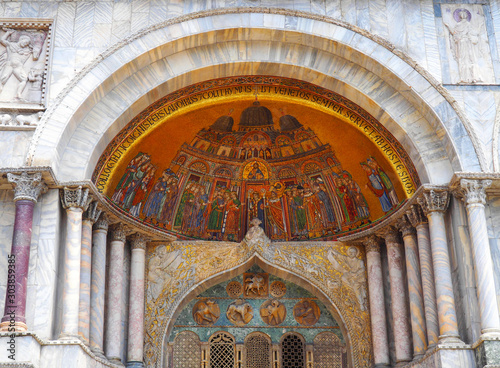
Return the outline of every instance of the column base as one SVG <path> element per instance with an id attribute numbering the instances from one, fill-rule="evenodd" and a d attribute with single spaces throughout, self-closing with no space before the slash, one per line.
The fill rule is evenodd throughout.
<path id="1" fill-rule="evenodd" d="M 27 326 L 24 322 L 16 321 L 15 321 L 12 325 L 10 321 L 5 321 L 0 323 L 0 332 L 25 332 L 28 330 Z M 11 329 L 13 328 L 14 330 Z"/>
<path id="2" fill-rule="evenodd" d="M 58 340 L 76 340 L 81 342 L 80 336 L 77 334 L 65 333 L 61 333 L 58 338 Z"/>
<path id="3" fill-rule="evenodd" d="M 91 348 L 92 353 L 97 357 L 104 360 L 107 360 L 107 358 L 104 354 L 104 352 L 100 349 L 93 349 Z"/>
<path id="4" fill-rule="evenodd" d="M 459 346 L 463 346 L 466 344 L 458 337 L 460 336 L 452 335 L 440 335 L 439 338 L 438 344 L 441 345 L 448 345 Z"/>
<path id="5" fill-rule="evenodd" d="M 133 361 L 135 362 L 127 362 L 127 363 L 126 367 L 129 368 L 144 368 L 144 363 L 142 362 L 137 362 Z"/>
<path id="6" fill-rule="evenodd" d="M 495 339 L 500 339 L 500 330 L 498 329 L 484 329 L 480 332 L 482 332 L 480 339 L 484 340 Z"/>
<path id="7" fill-rule="evenodd" d="M 125 367 L 120 358 L 116 357 L 107 357 L 108 361 L 113 364 L 121 367 Z"/>

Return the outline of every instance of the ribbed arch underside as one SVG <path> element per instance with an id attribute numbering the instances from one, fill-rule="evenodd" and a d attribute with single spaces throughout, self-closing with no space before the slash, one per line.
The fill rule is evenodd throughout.
<path id="1" fill-rule="evenodd" d="M 480 171 L 484 156 L 467 122 L 432 84 L 404 60 L 370 38 L 338 25 L 320 20 L 300 17 L 285 26 L 285 15 L 252 13 L 230 14 L 213 14 L 209 11 L 206 16 L 184 21 L 172 21 L 115 46 L 83 71 L 56 100 L 43 117 L 30 148 L 28 164 L 51 166 L 60 182 L 89 179 L 100 156 L 110 141 L 135 116 L 159 98 L 180 88 L 209 79 L 243 75 L 273 75 L 304 80 L 341 94 L 360 106 L 376 118 L 399 140 L 411 157 L 423 182 L 439 184 L 448 182 L 454 171 Z"/>

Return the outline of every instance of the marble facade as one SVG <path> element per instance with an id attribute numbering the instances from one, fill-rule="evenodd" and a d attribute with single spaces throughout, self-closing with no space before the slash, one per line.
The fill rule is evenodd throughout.
<path id="1" fill-rule="evenodd" d="M 500 114 L 500 1 L 310 0 L 128 1 L 0 2 L 0 310 L 3 318 L 0 327 L 0 366 L 59 367 L 166 367 L 169 351 L 164 345 L 174 317 L 195 295 L 222 280 L 230 280 L 253 261 L 316 291 L 338 320 L 348 348 L 348 366 L 479 367 L 500 365 Z M 201 81 L 230 76 L 275 75 L 303 80 L 338 93 L 360 106 L 381 123 L 406 150 L 424 184 L 382 223 L 334 242 L 276 243 L 251 231 L 242 243 L 178 241 L 125 217 L 109 205 L 90 178 L 109 142 L 138 114 L 166 94 Z M 363 264 L 362 283 L 348 277 L 350 270 L 333 269 L 327 258 L 331 248 L 348 258 L 349 247 L 357 248 L 356 259 Z M 15 277 L 9 275 L 9 254 L 17 258 Z M 203 256 L 203 248 L 212 249 L 212 257 Z M 342 292 L 348 298 L 340 301 L 333 296 Z M 9 349 L 14 338 L 15 358 Z M 9 312 L 15 306 L 13 325 Z"/>

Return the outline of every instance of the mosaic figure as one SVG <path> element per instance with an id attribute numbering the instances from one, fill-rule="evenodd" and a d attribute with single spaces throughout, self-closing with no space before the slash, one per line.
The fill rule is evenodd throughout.
<path id="1" fill-rule="evenodd" d="M 386 212 L 390 211 L 392 209 L 392 205 L 386 191 L 382 181 L 379 175 L 371 168 L 365 163 L 361 163 L 362 168 L 364 169 L 368 179 L 369 180 L 365 186 L 365 187 L 370 189 L 378 198 L 380 202 L 383 211 Z"/>

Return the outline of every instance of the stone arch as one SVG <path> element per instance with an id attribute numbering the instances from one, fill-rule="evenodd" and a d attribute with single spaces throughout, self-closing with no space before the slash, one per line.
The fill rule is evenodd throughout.
<path id="1" fill-rule="evenodd" d="M 278 264 L 272 263 L 258 253 L 255 253 L 235 267 L 215 274 L 210 277 L 208 277 L 193 285 L 177 298 L 178 302 L 171 308 L 171 312 L 163 332 L 161 351 L 160 358 L 162 362 L 157 362 L 155 367 L 165 367 L 165 362 L 168 361 L 166 355 L 168 339 L 176 319 L 187 304 L 204 291 L 224 281 L 229 280 L 242 273 L 254 264 L 256 264 L 265 271 L 273 274 L 281 278 L 294 283 L 312 292 L 326 307 L 338 324 L 346 342 L 346 346 L 348 353 L 348 360 L 351 367 L 363 367 L 363 362 L 355 364 L 361 360 L 356 356 L 360 353 L 352 338 L 353 331 L 349 321 L 342 313 L 335 300 L 325 292 L 325 286 L 311 278 L 307 278 L 303 275 L 291 269 L 287 269 Z M 369 320 L 365 322 L 369 325 Z M 371 350 L 371 345 L 367 348 Z"/>
<path id="2" fill-rule="evenodd" d="M 166 93 L 202 80 L 235 75 L 276 75 L 307 80 L 345 96 L 366 110 L 386 126 L 408 151 L 423 181 L 438 184 L 448 182 L 454 171 L 474 171 L 487 170 L 484 154 L 468 121 L 450 96 L 430 75 L 407 56 L 380 39 L 356 27 L 325 17 L 298 12 L 275 9 L 254 8 L 214 10 L 176 18 L 147 29 L 122 41 L 109 49 L 81 72 L 55 100 L 43 117 L 30 146 L 26 163 L 36 166 L 50 166 L 60 181 L 89 179 L 94 166 L 110 140 L 137 114 Z M 285 27 L 285 17 L 296 19 Z M 242 54 L 237 50 L 250 50 Z"/>

